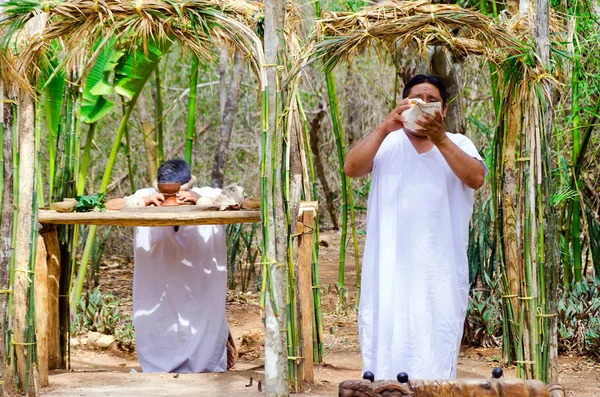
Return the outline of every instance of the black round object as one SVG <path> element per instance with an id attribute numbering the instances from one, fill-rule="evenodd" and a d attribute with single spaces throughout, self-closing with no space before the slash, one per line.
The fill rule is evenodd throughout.
<path id="1" fill-rule="evenodd" d="M 503 372 L 502 368 L 498 367 L 495 367 L 492 372 L 492 376 L 494 379 L 498 379 L 502 377 L 503 377 Z"/>
<path id="2" fill-rule="evenodd" d="M 375 378 L 375 376 L 372 372 L 368 371 L 363 374 L 363 379 L 369 380 L 370 382 L 374 382 Z"/>
<path id="3" fill-rule="evenodd" d="M 407 383 L 409 379 L 409 378 L 408 374 L 404 372 L 400 372 L 399 374 L 398 372 L 397 378 L 398 382 L 403 383 Z"/>

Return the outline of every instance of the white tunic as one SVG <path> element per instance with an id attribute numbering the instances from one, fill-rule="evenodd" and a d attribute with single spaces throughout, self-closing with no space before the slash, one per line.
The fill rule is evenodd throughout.
<path id="1" fill-rule="evenodd" d="M 446 379 L 455 377 L 457 360 L 467 307 L 469 286 L 467 257 L 468 229 L 473 206 L 473 190 L 462 183 L 452 171 L 437 147 L 423 154 L 418 153 L 402 129 L 388 134 L 375 156 L 368 205 L 366 245 L 363 258 L 359 315 L 359 332 L 364 371 L 372 371 L 377 379 L 396 379 L 398 372 L 405 372 L 413 379 Z M 460 148 L 474 158 L 482 160 L 473 143 L 462 134 L 446 134 Z"/>
<path id="2" fill-rule="evenodd" d="M 226 242 L 224 226 L 181 226 L 176 233 L 173 227 L 137 227 L 135 233 L 135 259 L 133 301 L 134 322 L 138 360 L 144 372 L 174 372 L 179 373 L 224 372 L 227 366 L 226 344 L 228 333 L 225 311 L 227 268 L 226 263 Z M 141 197 L 153 194 L 155 189 L 140 189 L 134 194 Z"/>

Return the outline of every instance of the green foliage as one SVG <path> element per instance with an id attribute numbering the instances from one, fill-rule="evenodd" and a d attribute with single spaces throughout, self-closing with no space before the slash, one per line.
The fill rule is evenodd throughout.
<path id="1" fill-rule="evenodd" d="M 580 354 L 587 354 L 600 360 L 600 277 L 582 282 L 573 284 L 570 288 L 564 290 L 559 301 L 558 308 L 559 351 L 568 351 L 574 351 Z"/>
<path id="2" fill-rule="evenodd" d="M 127 351 L 133 351 L 135 348 L 135 339 L 133 323 L 131 316 L 124 315 L 119 309 L 121 301 L 110 294 L 102 294 L 99 288 L 95 288 L 82 297 L 78 305 L 80 310 L 77 311 L 71 322 L 71 333 L 74 335 L 80 335 L 90 331 L 114 336 L 118 347 Z"/>
<path id="3" fill-rule="evenodd" d="M 99 120 L 108 114 L 116 104 L 105 97 L 113 93 L 113 89 L 108 80 L 111 73 L 115 68 L 119 59 L 123 56 L 123 52 L 113 50 L 116 42 L 116 37 L 112 36 L 105 44 L 99 52 L 97 57 L 86 78 L 82 95 L 81 110 L 81 119 L 86 123 L 90 124 Z M 97 51 L 101 43 L 99 40 L 94 47 L 94 51 Z"/>
<path id="4" fill-rule="evenodd" d="M 464 327 L 463 343 L 470 345 L 474 345 L 486 347 L 496 347 L 500 346 L 502 338 L 502 308 L 499 290 L 496 287 L 492 292 L 476 289 L 472 291 L 469 300 L 466 319 Z"/>
<path id="5" fill-rule="evenodd" d="M 74 212 L 91 212 L 97 210 L 101 212 L 105 212 L 105 195 L 106 194 L 102 193 L 83 196 L 76 196 L 77 203 L 74 208 Z"/>
<path id="6" fill-rule="evenodd" d="M 260 280 L 257 280 L 257 265 L 256 261 L 260 254 L 260 247 L 257 241 L 257 224 L 252 224 L 249 231 L 243 224 L 235 224 L 227 226 L 226 231 L 228 267 L 228 289 L 235 290 L 239 285 L 242 292 L 246 292 L 253 281 L 256 288 L 260 285 Z"/>

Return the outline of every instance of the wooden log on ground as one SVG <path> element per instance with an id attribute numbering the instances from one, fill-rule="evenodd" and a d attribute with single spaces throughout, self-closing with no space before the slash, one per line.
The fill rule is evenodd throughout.
<path id="1" fill-rule="evenodd" d="M 44 232 L 42 235 L 46 249 L 47 257 L 48 279 L 47 277 L 48 295 L 47 303 L 48 313 L 48 364 L 49 370 L 60 369 L 66 369 L 60 345 L 60 331 L 59 308 L 59 283 L 61 270 L 60 267 L 60 247 L 56 228 L 50 228 L 44 227 Z"/>
<path id="2" fill-rule="evenodd" d="M 308 382 L 314 382 L 313 345 L 313 302 L 312 279 L 312 233 L 314 226 L 316 214 L 316 209 L 313 203 L 302 203 L 299 217 L 302 225 L 299 241 L 298 252 L 298 271 L 297 275 L 298 281 L 298 296 L 300 332 L 300 342 L 304 380 Z"/>
<path id="3" fill-rule="evenodd" d="M 49 332 L 48 301 L 48 277 L 47 254 L 43 238 L 38 235 L 34 280 L 34 287 L 36 336 L 39 373 L 40 373 L 40 384 L 42 388 L 48 386 L 49 353 L 48 336 Z"/>
<path id="4" fill-rule="evenodd" d="M 145 212 L 112 211 L 100 212 L 78 213 L 60 213 L 50 210 L 39 210 L 39 223 L 62 224 L 107 225 L 122 226 L 171 226 L 204 225 L 246 223 L 260 222 L 260 211 L 198 211 L 176 212 L 155 212 L 151 211 Z"/>

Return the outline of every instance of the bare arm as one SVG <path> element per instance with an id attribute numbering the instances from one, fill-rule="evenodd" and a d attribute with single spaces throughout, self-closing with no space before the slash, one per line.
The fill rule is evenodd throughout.
<path id="1" fill-rule="evenodd" d="M 485 171 L 484 167 L 479 160 L 470 156 L 461 149 L 448 138 L 445 131 L 442 114 L 436 110 L 436 115 L 432 116 L 424 114 L 425 121 L 416 123 L 424 128 L 419 131 L 427 136 L 432 143 L 437 146 L 443 156 L 453 172 L 464 184 L 473 189 L 478 189 L 483 185 L 485 178 Z"/>
<path id="2" fill-rule="evenodd" d="M 408 104 L 408 99 L 404 99 L 399 104 L 387 117 L 385 121 L 366 137 L 357 144 L 347 154 L 344 163 L 344 171 L 346 175 L 353 178 L 357 178 L 365 175 L 372 171 L 373 167 L 373 161 L 382 143 L 388 134 L 404 127 L 400 114 L 410 107 Z"/>
<path id="3" fill-rule="evenodd" d="M 113 198 L 115 199 L 108 200 L 105 204 L 105 208 L 108 210 L 119 210 L 123 208 L 125 203 L 125 199 L 123 198 Z"/>
<path id="4" fill-rule="evenodd" d="M 155 193 L 149 196 L 141 197 L 143 200 L 146 206 L 153 204 L 156 206 L 160 206 L 164 200 L 164 196 L 160 193 Z M 122 209 L 125 205 L 125 198 L 113 198 L 115 199 L 108 200 L 105 204 L 105 208 L 109 210 L 118 210 Z"/>
<path id="5" fill-rule="evenodd" d="M 464 184 L 473 189 L 478 189 L 483 185 L 485 178 L 485 171 L 483 166 L 479 160 L 470 156 L 457 146 L 456 144 L 446 137 L 446 138 L 436 145 L 454 173 Z"/>

